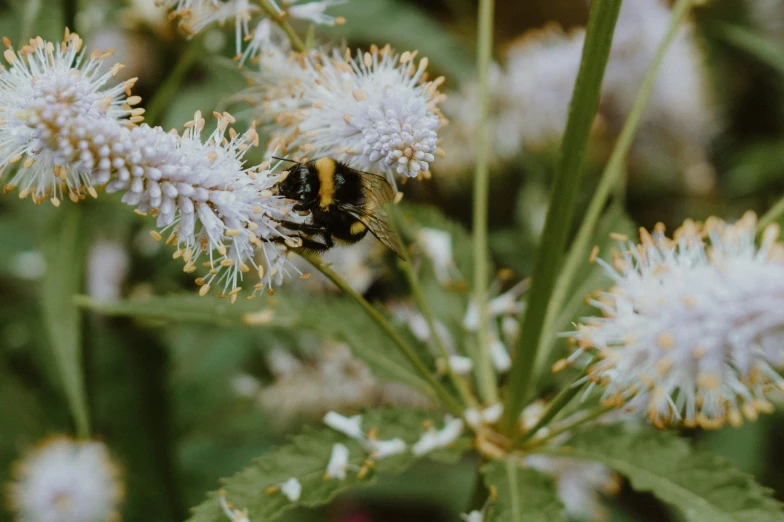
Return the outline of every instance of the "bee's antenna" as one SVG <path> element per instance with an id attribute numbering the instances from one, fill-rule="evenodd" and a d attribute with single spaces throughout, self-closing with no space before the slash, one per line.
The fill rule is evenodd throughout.
<path id="1" fill-rule="evenodd" d="M 293 163 L 298 164 L 300 163 L 296 161 L 291 159 L 274 156 L 272 156 L 269 158 L 277 160 L 290 162 Z"/>

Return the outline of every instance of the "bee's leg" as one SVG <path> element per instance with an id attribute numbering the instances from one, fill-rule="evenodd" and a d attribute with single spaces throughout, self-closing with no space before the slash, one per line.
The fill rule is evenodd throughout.
<path id="1" fill-rule="evenodd" d="M 307 251 L 318 253 L 323 252 L 330 249 L 333 245 L 331 241 L 329 241 L 330 244 L 319 242 L 309 237 L 299 236 L 293 236 L 300 240 L 301 244 L 298 248 Z M 286 238 L 281 237 L 277 237 L 272 239 L 273 242 L 285 244 Z"/>
<path id="2" fill-rule="evenodd" d="M 323 227 L 316 225 L 304 223 L 298 223 L 293 221 L 283 220 L 276 221 L 285 227 L 285 228 L 296 231 L 300 231 L 309 234 L 318 234 L 322 235 L 326 233 L 326 231 Z"/>

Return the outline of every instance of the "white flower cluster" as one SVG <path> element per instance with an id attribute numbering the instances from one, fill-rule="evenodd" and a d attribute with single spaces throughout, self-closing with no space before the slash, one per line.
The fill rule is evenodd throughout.
<path id="1" fill-rule="evenodd" d="M 489 125 L 491 129 L 490 164 L 507 162 L 522 154 L 533 152 L 559 143 L 565 129 L 569 107 L 580 64 L 585 32 L 578 28 L 567 33 L 552 23 L 540 29 L 530 30 L 508 47 L 504 67 L 495 66 L 490 73 L 491 104 Z M 672 170 L 686 172 L 685 180 L 688 187 L 703 191 L 712 188 L 711 170 L 705 163 L 706 148 L 716 131 L 716 118 L 709 99 L 706 73 L 697 44 L 687 24 L 679 32 L 667 52 L 656 79 L 634 150 L 636 156 L 648 163 L 661 162 L 663 156 L 676 158 L 679 163 Z M 607 131 L 611 137 L 616 134 L 628 113 L 657 50 L 667 31 L 670 19 L 669 8 L 663 0 L 627 0 L 622 6 L 602 87 L 602 98 L 595 129 Z M 439 167 L 449 171 L 459 171 L 472 164 L 476 154 L 475 141 L 479 116 L 476 101 L 478 86 L 476 82 L 468 82 L 444 103 L 443 110 L 453 124 L 445 129 L 442 146 L 448 154 Z"/>
<path id="2" fill-rule="evenodd" d="M 437 130 L 445 122 L 437 107 L 444 97 L 437 89 L 443 81 L 443 76 L 429 82 L 426 78 L 427 59 L 415 60 L 416 52 L 393 53 L 389 46 L 380 49 L 372 45 L 371 50 L 352 57 L 349 50 L 314 51 L 307 55 L 287 54 L 280 49 L 260 54 L 260 65 L 265 74 L 252 75 L 253 86 L 247 97 L 255 103 L 259 120 L 273 125 L 269 150 L 291 154 L 296 158 L 319 156 L 335 157 L 360 170 L 384 172 L 393 184 L 395 174 L 405 177 L 429 176 L 430 166 L 439 152 Z"/>
<path id="3" fill-rule="evenodd" d="M 334 17 L 326 14 L 326 9 L 334 5 L 345 3 L 348 0 L 316 0 L 308 2 L 300 2 L 296 0 L 264 0 L 271 11 L 264 12 L 258 3 L 250 0 L 156 0 L 156 4 L 162 5 L 171 10 L 170 17 L 179 19 L 179 26 L 191 36 L 214 24 L 222 25 L 227 22 L 234 21 L 235 29 L 235 44 L 237 55 L 243 54 L 242 47 L 244 42 L 249 42 L 257 47 L 269 33 L 270 23 L 269 15 L 280 19 L 291 18 L 306 20 L 314 24 L 331 25 L 346 23 L 344 17 Z M 253 21 L 256 16 L 264 17 L 254 25 Z"/>
<path id="4" fill-rule="evenodd" d="M 46 441 L 23 458 L 15 467 L 14 480 L 9 489 L 11 508 L 18 514 L 18 519 L 41 522 L 103 522 L 117 516 L 117 507 L 123 495 L 123 487 L 119 480 L 119 471 L 112 461 L 105 446 L 101 443 L 93 441 L 78 442 L 65 437 L 58 437 Z"/>
<path id="5" fill-rule="evenodd" d="M 784 381 L 774 368 L 784 366 L 784 246 L 778 240 L 780 228 L 771 224 L 763 233 L 760 247 L 755 244 L 756 216 L 750 212 L 733 225 L 712 217 L 703 224 L 687 221 L 669 240 L 659 224 L 651 234 L 642 229 L 641 244 L 621 243 L 625 251 L 615 256 L 614 267 L 601 260 L 616 286 L 591 301 L 605 316 L 583 319 L 576 331 L 568 333 L 577 344 L 578 350 L 558 366 L 577 360 L 586 350 L 598 355 L 599 360 L 588 369 L 588 379 L 604 387 L 603 401 L 635 411 L 645 412 L 652 423 L 660 427 L 681 420 L 684 425 L 717 428 L 728 422 L 736 426 L 774 408 L 767 398 L 774 388 L 784 389 Z"/>
<path id="6" fill-rule="evenodd" d="M 128 95 L 135 78 L 110 88 L 105 85 L 122 66 L 116 65 L 103 74 L 100 63 L 111 53 L 95 51 L 87 57 L 81 50 L 83 41 L 75 34 L 66 32 L 64 41 L 58 45 L 36 38 L 16 52 L 10 47 L 3 54 L 11 66 L 0 73 L 0 174 L 18 162 L 18 169 L 4 190 L 20 189 L 20 198 L 30 195 L 37 204 L 49 198 L 56 207 L 65 192 L 73 202 L 85 197 L 85 193 L 97 198 L 97 187 L 106 187 L 107 192 L 123 192 L 122 201 L 137 208 L 137 213 L 157 215 L 157 226 L 170 234 L 166 240 L 178 246 L 175 256 L 184 258 L 186 273 L 196 270 L 199 257 L 206 254 L 209 274 L 198 280 L 205 295 L 214 283 L 220 284 L 221 294 L 235 299 L 244 274 L 254 269 L 260 277 L 256 291 L 280 282 L 287 266 L 277 243 L 298 244 L 277 230 L 277 221 L 290 212 L 284 201 L 269 190 L 277 179 L 266 163 L 246 169 L 242 159 L 249 147 L 259 144 L 254 127 L 240 135 L 228 126 L 235 121 L 228 113 L 217 115 L 217 128 L 203 140 L 204 119 L 197 113 L 182 135 L 143 125 L 135 126 L 144 110 L 131 108 L 140 98 Z M 155 239 L 162 239 L 160 232 L 153 232 Z"/>

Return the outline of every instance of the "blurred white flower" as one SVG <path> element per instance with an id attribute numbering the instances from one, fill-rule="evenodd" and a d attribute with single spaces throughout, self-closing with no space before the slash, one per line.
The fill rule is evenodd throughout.
<path id="1" fill-rule="evenodd" d="M 480 410 L 472 408 L 467 409 L 464 413 L 465 420 L 472 428 L 477 429 L 483 424 L 491 425 L 497 423 L 503 412 L 503 404 L 498 403 Z"/>
<path id="2" fill-rule="evenodd" d="M 605 387 L 603 401 L 634 411 L 645 412 L 652 423 L 658 426 L 681 420 L 686 426 L 719 427 L 728 421 L 735 426 L 773 408 L 766 396 L 775 388 L 784 388 L 784 381 L 774 368 L 784 365 L 784 248 L 778 240 L 780 228 L 772 224 L 763 233 L 760 247 L 755 246 L 756 216 L 750 212 L 733 225 L 712 217 L 703 225 L 688 221 L 676 232 L 672 240 L 665 237 L 663 226 L 657 225 L 652 235 L 641 230 L 641 245 L 621 244 L 624 251 L 616 256 L 613 267 L 601 260 L 616 286 L 591 301 L 605 317 L 583 319 L 576 332 L 569 333 L 579 348 L 566 362 L 575 361 L 586 349 L 595 352 L 599 359 L 587 370 L 590 380 Z"/>
<path id="3" fill-rule="evenodd" d="M 117 301 L 121 296 L 122 285 L 126 277 L 130 263 L 129 255 L 126 249 L 121 243 L 109 240 L 100 240 L 92 245 L 88 253 L 86 276 L 87 293 L 92 298 L 102 301 Z"/>
<path id="4" fill-rule="evenodd" d="M 257 110 L 260 120 L 275 125 L 270 127 L 272 134 L 268 149 L 297 157 L 332 156 L 362 171 L 382 171 L 393 181 L 393 174 L 411 177 L 429 174 L 430 165 L 435 159 L 438 138 L 437 132 L 443 121 L 437 106 L 443 97 L 437 90 L 443 79 L 428 81 L 424 78 L 428 59 L 415 60 L 416 53 L 394 54 L 388 46 L 380 49 L 374 46 L 369 52 L 359 52 L 352 58 L 349 51 L 315 51 L 307 56 L 293 54 L 285 57 L 282 52 L 262 53 L 259 58 L 262 74 L 253 76 Z"/>
<path id="5" fill-rule="evenodd" d="M 302 491 L 302 486 L 298 479 L 292 477 L 282 484 L 280 490 L 281 492 L 289 501 L 294 502 L 298 501 L 300 499 Z"/>
<path id="6" fill-rule="evenodd" d="M 428 404 L 427 398 L 399 383 L 379 381 L 366 365 L 354 357 L 346 345 L 335 343 L 317 345 L 311 356 L 300 359 L 283 349 L 273 351 L 267 359 L 275 378 L 272 383 L 262 388 L 258 394 L 258 403 L 263 409 L 274 412 L 279 421 L 286 422 L 303 417 L 323 415 L 328 410 L 355 409 L 379 404 L 419 405 Z"/>
<path id="7" fill-rule="evenodd" d="M 463 420 L 446 414 L 444 426 L 441 430 L 437 430 L 432 426 L 426 430 L 412 447 L 412 452 L 416 455 L 420 456 L 442 448 L 446 448 L 457 440 L 463 432 L 464 426 Z"/>
<path id="8" fill-rule="evenodd" d="M 237 509 L 227 500 L 225 490 L 219 490 L 219 505 L 221 509 L 231 522 L 249 522 L 248 513 L 246 509 L 241 510 Z"/>
<path id="9" fill-rule="evenodd" d="M 471 372 L 474 366 L 473 361 L 470 357 L 458 355 L 451 355 L 449 358 L 449 366 L 451 370 L 455 373 L 459 375 L 465 375 Z"/>
<path id="10" fill-rule="evenodd" d="M 131 109 L 141 99 L 136 96 L 128 97 L 135 78 L 112 86 L 106 85 L 123 67 L 117 64 L 105 71 L 101 64 L 113 53 L 96 50 L 87 57 L 82 51 L 82 40 L 74 33 L 66 32 L 64 42 L 56 44 L 37 38 L 16 51 L 6 38 L 4 56 L 10 67 L 0 70 L 0 177 L 12 164 L 21 163 L 18 169 L 3 191 L 20 188 L 20 197 L 30 196 L 37 204 L 48 198 L 56 207 L 65 193 L 75 202 L 86 194 L 97 197 L 89 172 L 75 168 L 71 164 L 79 156 L 81 144 L 80 135 L 84 128 L 100 124 L 116 126 L 141 120 L 142 109 Z"/>
<path id="11" fill-rule="evenodd" d="M 303 2 L 287 6 L 286 11 L 289 17 L 307 20 L 315 24 L 332 26 L 332 25 L 345 23 L 345 19 L 341 17 L 336 17 L 325 14 L 326 9 L 332 6 L 345 3 L 349 0 L 319 0 L 315 1 Z"/>
<path id="12" fill-rule="evenodd" d="M 36 280 L 43 276 L 46 270 L 47 263 L 40 251 L 34 250 L 29 251 L 23 251 L 14 255 L 11 261 L 10 269 L 14 276 L 21 279 L 32 280 Z"/>
<path id="13" fill-rule="evenodd" d="M 532 455 L 522 458 L 525 466 L 539 470 L 553 477 L 556 483 L 558 494 L 565 507 L 569 517 L 578 520 L 597 521 L 608 520 L 608 511 L 601 501 L 602 495 L 613 495 L 617 493 L 620 487 L 620 479 L 618 475 L 602 464 L 596 462 L 560 457 L 555 457 L 543 455 Z"/>
<path id="14" fill-rule="evenodd" d="M 334 430 L 344 434 L 353 439 L 358 440 L 364 439 L 365 435 L 361 428 L 362 420 L 362 415 L 357 415 L 350 417 L 346 417 L 334 411 L 330 411 L 324 416 L 323 421 L 326 425 Z"/>
<path id="15" fill-rule="evenodd" d="M 450 272 L 457 272 L 453 256 L 451 237 L 447 231 L 424 227 L 417 232 L 416 239 L 417 246 L 420 248 L 424 255 L 431 263 L 437 279 L 442 285 L 446 285 L 451 282 L 453 278 Z"/>
<path id="16" fill-rule="evenodd" d="M 367 435 L 363 432 L 361 427 L 362 421 L 362 415 L 357 415 L 350 417 L 345 417 L 331 410 L 324 416 L 323 421 L 327 426 L 337 431 L 346 435 L 361 444 L 370 454 L 370 459 L 379 460 L 405 452 L 407 449 L 407 444 L 402 439 L 398 438 L 383 440 L 378 439 L 377 434 L 375 429 L 370 429 Z"/>
<path id="17" fill-rule="evenodd" d="M 469 522 L 484 522 L 484 517 L 482 512 L 478 510 L 475 510 L 469 513 L 463 513 L 459 515 L 462 521 Z"/>
<path id="18" fill-rule="evenodd" d="M 406 451 L 407 447 L 406 443 L 402 439 L 398 438 L 387 440 L 377 440 L 370 437 L 369 442 L 371 452 L 371 456 L 373 459 L 380 460 L 392 456 L 400 454 Z"/>
<path id="19" fill-rule="evenodd" d="M 14 470 L 14 480 L 9 489 L 11 506 L 21 520 L 40 522 L 104 522 L 118 516 L 117 507 L 123 495 L 123 488 L 119 480 L 119 471 L 112 461 L 105 446 L 101 443 L 93 441 L 77 441 L 64 437 L 58 437 L 46 441 L 19 461 Z"/>
<path id="20" fill-rule="evenodd" d="M 339 480 L 345 480 L 346 476 L 346 472 L 349 462 L 349 449 L 344 445 L 340 443 L 335 443 L 332 447 L 330 458 L 327 466 L 327 470 L 324 476 L 326 479 L 335 478 Z"/>

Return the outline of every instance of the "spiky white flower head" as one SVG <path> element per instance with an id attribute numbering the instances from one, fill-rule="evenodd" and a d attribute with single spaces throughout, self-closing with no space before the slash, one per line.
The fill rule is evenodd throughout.
<path id="1" fill-rule="evenodd" d="M 437 151 L 438 130 L 444 121 L 437 106 L 444 97 L 437 90 L 444 78 L 426 81 L 427 58 L 415 61 L 416 53 L 394 54 L 388 45 L 382 49 L 372 46 L 369 52 L 358 51 L 353 58 L 348 50 L 343 55 L 339 50 L 314 52 L 309 55 L 291 55 L 282 59 L 281 53 L 261 54 L 260 65 L 265 74 L 254 76 L 256 84 L 253 90 L 258 92 L 257 107 L 260 120 L 276 125 L 271 128 L 272 138 L 267 148 L 300 157 L 332 156 L 360 170 L 382 172 L 392 179 L 395 174 L 406 177 L 428 176 Z"/>
<path id="2" fill-rule="evenodd" d="M 21 163 L 12 179 L 5 185 L 4 192 L 19 187 L 21 197 L 31 196 L 34 202 L 39 203 L 48 198 L 57 206 L 65 193 L 75 202 L 86 194 L 97 196 L 88 172 L 73 168 L 72 163 L 79 154 L 79 141 L 75 134 L 83 127 L 102 124 L 118 126 L 140 121 L 143 110 L 130 108 L 141 100 L 136 96 L 130 97 L 130 90 L 136 78 L 112 86 L 107 85 L 123 66 L 117 64 L 105 71 L 101 64 L 111 55 L 111 51 L 95 51 L 87 56 L 82 50 L 82 41 L 77 34 L 66 31 L 64 41 L 60 43 L 47 42 L 38 37 L 16 51 L 5 38 L 6 49 L 4 56 L 10 67 L 0 71 L 0 177 L 12 164 Z"/>
<path id="3" fill-rule="evenodd" d="M 673 172 L 673 183 L 684 183 L 686 188 L 695 192 L 707 192 L 715 188 L 715 174 L 708 163 L 707 149 L 712 138 L 716 135 L 720 120 L 711 101 L 708 75 L 703 56 L 692 26 L 687 23 L 680 26 L 664 57 L 653 85 L 633 151 L 633 161 L 649 165 L 661 164 L 671 158 L 672 164 L 658 170 Z M 613 39 L 613 43 L 602 87 L 603 104 L 608 108 L 603 111 L 610 126 L 619 129 L 628 113 L 659 46 L 669 28 L 671 15 L 668 3 L 662 0 L 630 0 L 622 5 Z"/>
<path id="4" fill-rule="evenodd" d="M 596 462 L 560 457 L 554 457 L 542 455 L 532 455 L 524 457 L 523 462 L 525 466 L 539 470 L 553 477 L 556 483 L 558 494 L 570 519 L 592 521 L 607 520 L 607 509 L 602 503 L 603 496 L 616 494 L 620 487 L 620 479 L 618 475 L 602 464 Z"/>
<path id="5" fill-rule="evenodd" d="M 288 238 L 277 230 L 277 221 L 288 214 L 289 208 L 280 197 L 274 196 L 270 190 L 278 178 L 265 163 L 247 169 L 242 161 L 245 152 L 259 140 L 253 127 L 241 135 L 228 127 L 234 120 L 229 114 L 215 114 L 218 121 L 215 130 L 203 141 L 201 136 L 206 122 L 197 112 L 182 136 L 144 125 L 130 130 L 114 127 L 88 129 L 85 141 L 95 145 L 97 154 L 84 151 L 80 162 L 94 171 L 93 177 L 100 183 L 108 183 L 106 192 L 123 192 L 122 201 L 137 208 L 137 213 L 155 215 L 161 232 L 169 233 L 167 241 L 177 245 L 175 256 L 184 258 L 186 273 L 197 270 L 197 262 L 202 255 L 207 257 L 208 275 L 196 280 L 202 287 L 199 294 L 206 295 L 217 282 L 221 296 L 236 297 L 243 279 L 251 271 L 257 272 L 260 280 L 254 287 L 254 292 L 278 284 L 290 266 L 274 241 L 296 246 L 296 238 Z M 152 234 L 159 241 L 163 237 L 159 231 Z"/>
<path id="6" fill-rule="evenodd" d="M 586 350 L 597 353 L 599 360 L 588 369 L 589 378 L 605 388 L 603 398 L 606 402 L 642 412 L 657 426 L 681 420 L 686 426 L 719 427 L 728 421 L 735 426 L 773 408 L 767 397 L 773 387 L 784 388 L 784 382 L 774 368 L 784 365 L 784 247 L 778 240 L 780 229 L 774 224 L 764 230 L 760 247 L 755 244 L 756 216 L 750 212 L 733 225 L 716 218 L 709 218 L 704 225 L 688 221 L 668 240 L 661 225 L 654 228 L 653 235 L 641 229 L 641 245 L 622 243 L 625 252 L 616 256 L 614 267 L 601 260 L 616 286 L 591 301 L 605 316 L 583 319 L 576 332 L 570 333 L 579 348 L 566 362 L 575 360 Z"/>
<path id="7" fill-rule="evenodd" d="M 58 437 L 46 441 L 18 462 L 14 471 L 14 481 L 10 486 L 10 499 L 12 508 L 21 520 L 41 522 L 104 522 L 117 515 L 117 507 L 123 495 L 123 489 L 119 479 L 119 471 L 112 461 L 106 448 L 102 443 L 93 441 L 77 441 L 64 437 Z"/>
<path id="8" fill-rule="evenodd" d="M 343 443 L 335 443 L 332 448 L 330 458 L 327 466 L 327 470 L 324 476 L 327 479 L 333 478 L 344 481 L 347 475 L 346 471 L 349 464 L 349 450 Z"/>

